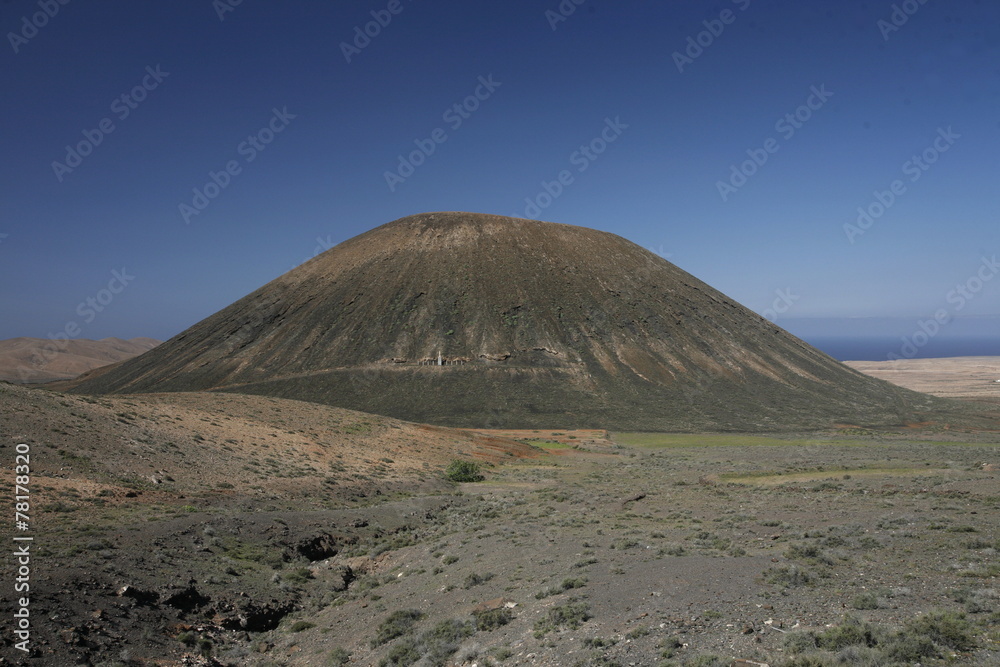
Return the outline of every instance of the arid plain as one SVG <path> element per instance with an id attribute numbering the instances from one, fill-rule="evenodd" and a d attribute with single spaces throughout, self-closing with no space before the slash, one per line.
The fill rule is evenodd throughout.
<path id="1" fill-rule="evenodd" d="M 226 394 L 166 394 L 90 398 L 0 384 L 4 411 L 0 428 L 32 446 L 38 527 L 35 631 L 38 664 L 128 664 L 317 665 L 344 664 L 647 665 L 996 664 L 1000 654 L 996 511 L 1000 502 L 1000 437 L 997 432 L 936 423 L 876 431 L 846 425 L 823 433 L 764 435 L 514 431 L 485 433 L 429 427 L 304 402 Z M 481 462 L 486 481 L 458 485 L 446 480 L 443 469 L 456 456 Z M 955 361 L 919 362 L 927 377 L 947 378 L 925 388 L 953 393 Z"/>

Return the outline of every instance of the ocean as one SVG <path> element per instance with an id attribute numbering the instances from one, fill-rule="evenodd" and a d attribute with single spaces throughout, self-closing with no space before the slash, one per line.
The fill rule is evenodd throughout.
<path id="1" fill-rule="evenodd" d="M 915 341 L 910 337 L 893 336 L 847 337 L 810 336 L 800 335 L 803 340 L 840 361 L 856 360 L 883 361 L 892 358 L 934 358 L 968 356 L 1000 356 L 1000 338 L 933 338 L 925 342 L 923 338 L 919 338 Z M 921 347 L 917 343 L 924 343 Z"/>

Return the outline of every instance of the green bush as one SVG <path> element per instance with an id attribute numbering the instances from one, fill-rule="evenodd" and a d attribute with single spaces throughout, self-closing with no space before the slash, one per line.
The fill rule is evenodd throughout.
<path id="1" fill-rule="evenodd" d="M 861 610 L 874 610 L 879 608 L 879 601 L 877 596 L 871 592 L 866 592 L 854 596 L 851 603 L 854 609 Z"/>
<path id="2" fill-rule="evenodd" d="M 509 623 L 513 618 L 513 614 L 511 610 L 507 608 L 501 608 L 497 609 L 487 610 L 473 613 L 476 623 L 477 630 L 482 631 L 492 631 Z"/>
<path id="3" fill-rule="evenodd" d="M 850 615 L 846 615 L 843 619 L 841 624 L 828 629 L 818 634 L 816 638 L 817 645 L 821 648 L 833 651 L 837 651 L 850 646 L 864 646 L 871 647 L 879 644 L 875 628 L 868 623 Z"/>
<path id="4" fill-rule="evenodd" d="M 816 649 L 817 645 L 816 637 L 813 633 L 804 631 L 786 633 L 783 637 L 782 645 L 785 651 L 792 654 L 796 654 L 812 652 Z"/>
<path id="5" fill-rule="evenodd" d="M 448 479 L 455 482 L 477 482 L 481 481 L 485 478 L 480 472 L 480 468 L 477 463 L 470 461 L 465 461 L 456 459 L 451 462 L 446 469 L 445 474 Z"/>
<path id="6" fill-rule="evenodd" d="M 410 632 L 414 624 L 425 616 L 423 613 L 415 609 L 408 609 L 406 610 L 398 610 L 392 613 L 382 622 L 377 631 L 376 636 L 371 642 L 373 648 L 380 646 L 390 641 Z"/>
<path id="7" fill-rule="evenodd" d="M 470 573 L 463 582 L 463 586 L 465 589 L 469 589 L 473 587 L 484 583 L 490 580 L 494 577 L 493 573 L 486 573 L 481 575 L 477 573 Z"/>
<path id="8" fill-rule="evenodd" d="M 426 645 L 431 647 L 443 645 L 456 645 L 466 638 L 472 635 L 474 631 L 473 625 L 469 622 L 461 622 L 453 619 L 449 619 L 440 622 L 421 636 L 421 641 Z"/>
<path id="9" fill-rule="evenodd" d="M 346 650 L 340 647 L 337 647 L 328 653 L 328 661 L 329 665 L 337 666 L 338 665 L 344 665 L 349 663 L 351 654 Z"/>
<path id="10" fill-rule="evenodd" d="M 381 667 L 408 666 L 418 662 L 436 667 L 450 664 L 450 658 L 458 649 L 460 643 L 475 632 L 472 622 L 461 622 L 451 618 L 440 622 L 431 629 L 425 632 L 418 638 L 409 638 L 396 644 L 380 663 Z"/>
<path id="11" fill-rule="evenodd" d="M 410 639 L 399 643 L 392 648 L 384 659 L 379 663 L 381 667 L 408 667 L 421 659 L 422 654 L 415 640 Z"/>
<path id="12" fill-rule="evenodd" d="M 295 585 L 303 585 L 313 578 L 312 572 L 308 568 L 302 567 L 291 571 L 282 573 L 281 576 L 282 580 Z"/>
<path id="13" fill-rule="evenodd" d="M 587 578 L 567 578 L 558 586 L 548 588 L 535 594 L 535 599 L 543 599 L 550 596 L 559 594 L 563 592 L 571 589 L 584 587 L 587 582 Z"/>
<path id="14" fill-rule="evenodd" d="M 539 639 L 549 632 L 558 628 L 567 627 L 571 629 L 578 629 L 582 623 L 592 618 L 587 604 L 571 601 L 566 604 L 550 608 L 545 616 L 537 621 L 534 627 L 534 636 Z"/>
<path id="15" fill-rule="evenodd" d="M 782 667 L 823 667 L 836 664 L 856 665 L 909 664 L 920 662 L 928 658 L 940 658 L 944 650 L 967 651 L 976 648 L 973 628 L 963 614 L 951 612 L 931 612 L 911 620 L 901 629 L 892 629 L 875 625 L 850 615 L 845 615 L 840 624 L 818 633 L 802 632 L 786 635 L 783 648 L 795 658 L 781 663 Z M 814 653 L 816 647 L 831 653 Z M 834 652 L 836 657 L 827 659 Z"/>
<path id="16" fill-rule="evenodd" d="M 814 576 L 808 571 L 794 565 L 769 568 L 764 574 L 764 580 L 768 583 L 779 585 L 786 587 L 798 587 L 812 584 L 814 580 Z"/>
<path id="17" fill-rule="evenodd" d="M 934 612 L 922 615 L 908 622 L 905 627 L 905 631 L 921 636 L 927 637 L 936 644 L 959 651 L 972 650 L 976 645 L 972 632 L 972 626 L 966 619 L 964 614 L 944 611 L 945 612 Z"/>

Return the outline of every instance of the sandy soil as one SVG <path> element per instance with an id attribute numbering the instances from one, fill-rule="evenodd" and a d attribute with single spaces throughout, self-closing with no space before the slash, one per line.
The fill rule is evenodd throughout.
<path id="1" fill-rule="evenodd" d="M 900 360 L 894 361 L 846 361 L 847 365 L 861 372 L 893 383 L 909 389 L 947 398 L 972 397 L 983 399 L 1000 399 L 1000 357 L 957 357 L 953 358 Z"/>

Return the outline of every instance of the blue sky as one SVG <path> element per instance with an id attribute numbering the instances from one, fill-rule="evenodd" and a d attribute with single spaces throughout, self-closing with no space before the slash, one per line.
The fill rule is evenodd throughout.
<path id="1" fill-rule="evenodd" d="M 1000 282 L 993 258 L 1000 250 L 1000 6 L 985 0 L 817 3 L 728 0 L 710 3 L 588 0 L 465 3 L 416 0 L 276 3 L 259 0 L 105 3 L 11 0 L 0 4 L 0 113 L 5 121 L 0 140 L 0 337 L 49 336 L 69 329 L 71 337 L 170 337 L 331 245 L 398 217 L 437 209 L 524 215 L 611 231 L 645 246 L 793 332 L 903 335 L 944 310 L 944 324 L 936 335 L 995 335 L 1000 315 Z"/>

